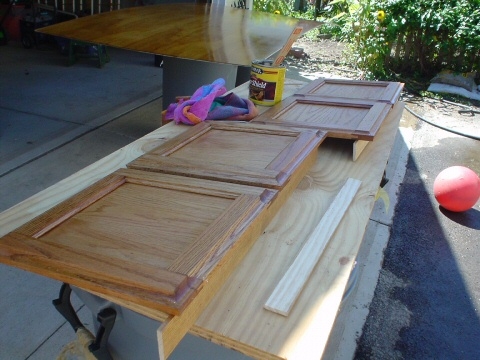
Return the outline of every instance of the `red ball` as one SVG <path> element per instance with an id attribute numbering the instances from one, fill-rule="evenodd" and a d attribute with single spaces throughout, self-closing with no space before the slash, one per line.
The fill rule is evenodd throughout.
<path id="1" fill-rule="evenodd" d="M 480 197 L 480 179 L 476 173 L 470 169 L 462 166 L 452 166 L 440 172 L 435 180 L 433 187 L 435 198 L 442 207 L 450 211 L 459 212 L 465 211 L 473 207 Z"/>

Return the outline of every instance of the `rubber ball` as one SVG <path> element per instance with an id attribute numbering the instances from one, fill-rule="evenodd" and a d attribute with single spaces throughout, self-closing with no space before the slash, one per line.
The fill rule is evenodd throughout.
<path id="1" fill-rule="evenodd" d="M 452 166 L 441 171 L 436 178 L 433 187 L 435 198 L 442 207 L 453 212 L 460 212 L 468 210 L 473 207 L 480 197 L 480 178 L 476 173 L 467 167 L 459 166 Z"/>

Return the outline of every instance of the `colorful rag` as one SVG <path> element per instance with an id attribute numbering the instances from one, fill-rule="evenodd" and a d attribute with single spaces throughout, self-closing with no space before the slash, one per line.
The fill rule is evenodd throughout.
<path id="1" fill-rule="evenodd" d="M 258 113 L 258 111 L 254 104 L 248 99 L 243 99 L 232 93 L 222 96 L 226 91 L 224 79 L 219 78 L 211 84 L 202 86 L 187 100 L 181 99 L 176 103 L 170 104 L 165 112 L 165 120 L 174 120 L 177 124 L 182 123 L 190 125 L 194 125 L 206 120 L 241 120 L 248 121 L 255 117 Z"/>
<path id="2" fill-rule="evenodd" d="M 232 120 L 249 121 L 258 115 L 258 110 L 250 99 L 244 99 L 233 93 L 228 93 L 230 94 L 215 98 L 205 120 Z"/>

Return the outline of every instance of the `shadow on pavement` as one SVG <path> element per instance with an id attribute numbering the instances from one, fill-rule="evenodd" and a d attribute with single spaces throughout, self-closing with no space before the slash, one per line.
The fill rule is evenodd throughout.
<path id="1" fill-rule="evenodd" d="M 439 206 L 439 209 L 443 215 L 447 217 L 451 220 L 463 226 L 471 228 L 471 229 L 480 230 L 480 210 L 478 210 L 473 208 L 467 211 L 461 213 L 453 212 L 447 210 Z"/>
<path id="2" fill-rule="evenodd" d="M 478 142 L 456 137 L 448 137 L 438 141 L 437 145 L 420 147 L 410 153 L 404 180 L 399 191 L 399 201 L 396 208 L 389 243 L 385 253 L 384 262 L 370 312 L 357 348 L 355 359 L 480 359 L 480 320 L 479 315 L 480 295 L 478 267 L 478 258 L 480 254 L 480 211 L 474 208 L 462 213 L 449 212 L 440 207 L 433 196 L 433 183 L 437 174 L 448 166 L 465 163 L 469 145 L 478 152 Z M 479 158 L 475 155 L 472 166 L 478 166 Z"/>

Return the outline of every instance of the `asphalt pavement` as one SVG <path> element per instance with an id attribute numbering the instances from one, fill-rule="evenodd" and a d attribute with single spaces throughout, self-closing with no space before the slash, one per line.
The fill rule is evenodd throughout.
<path id="1" fill-rule="evenodd" d="M 448 167 L 456 165 L 466 166 L 480 175 L 480 142 L 472 139 L 450 133 L 415 118 L 410 118 L 414 133 L 403 180 L 398 189 L 398 200 L 390 229 L 390 238 L 386 247 L 377 285 L 354 357 L 358 359 L 454 359 L 471 360 L 480 359 L 480 268 L 478 260 L 480 256 L 480 201 L 469 211 L 458 213 L 448 211 L 439 206 L 433 195 L 433 184 L 439 172 Z M 468 130 L 470 134 L 480 135 L 480 116 L 477 114 Z M 436 113 L 427 113 L 424 117 L 436 119 Z M 450 118 L 450 122 L 463 120 Z"/>

